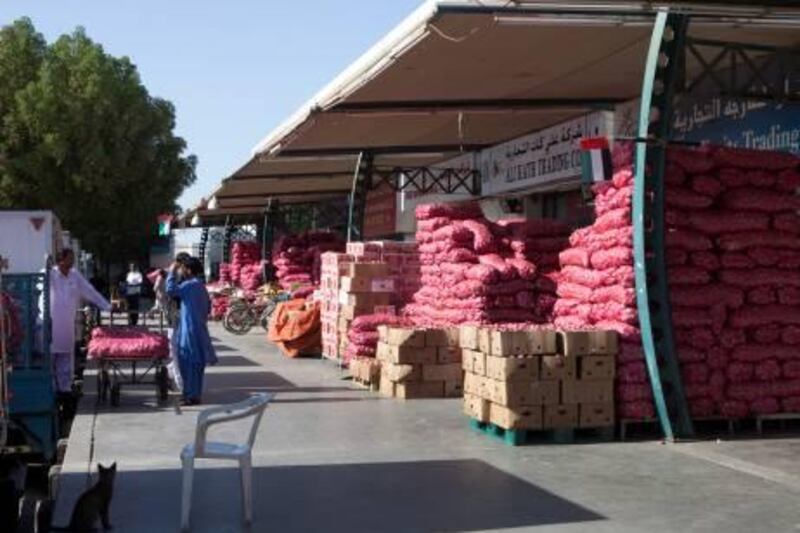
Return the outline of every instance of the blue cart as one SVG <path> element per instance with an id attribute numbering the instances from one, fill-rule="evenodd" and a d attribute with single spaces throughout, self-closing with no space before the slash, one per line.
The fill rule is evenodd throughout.
<path id="1" fill-rule="evenodd" d="M 51 332 L 49 292 L 49 277 L 46 272 L 29 274 L 2 274 L 2 292 L 9 296 L 10 304 L 4 314 L 14 313 L 17 322 L 16 342 L 6 347 L 8 365 L 10 372 L 8 377 L 9 395 L 9 437 L 6 446 L 18 453 L 41 455 L 47 462 L 55 456 L 58 433 L 58 414 L 50 349 Z"/>

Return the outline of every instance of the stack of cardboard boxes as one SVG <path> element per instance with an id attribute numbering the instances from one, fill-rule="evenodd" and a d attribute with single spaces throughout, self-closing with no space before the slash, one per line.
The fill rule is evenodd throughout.
<path id="1" fill-rule="evenodd" d="M 333 359 L 342 359 L 347 346 L 347 332 L 353 319 L 364 314 L 396 314 L 396 310 L 408 301 L 419 287 L 420 277 L 420 266 L 416 243 L 385 241 L 348 243 L 346 253 L 322 253 L 320 297 L 322 301 L 322 332 L 323 356 Z"/>
<path id="2" fill-rule="evenodd" d="M 347 334 L 350 324 L 356 317 L 371 314 L 395 314 L 395 308 L 392 302 L 395 289 L 394 282 L 389 275 L 388 264 L 379 262 L 363 262 L 349 254 L 327 253 L 322 255 L 321 283 L 322 309 L 323 355 L 333 359 L 341 359 L 347 346 Z"/>
<path id="3" fill-rule="evenodd" d="M 480 422 L 489 422 L 503 429 L 516 430 L 529 430 L 608 427 L 614 425 L 614 376 L 617 335 L 613 332 L 590 331 L 580 332 L 559 332 L 543 330 L 527 331 L 499 331 L 465 326 L 461 328 L 460 343 L 463 349 L 463 367 L 466 372 L 464 386 L 464 410 L 467 415 Z"/>
<path id="4" fill-rule="evenodd" d="M 380 327 L 379 332 L 379 340 L 377 357 L 381 365 L 380 393 L 385 396 L 405 399 L 428 398 L 461 397 L 463 393 L 463 380 L 462 359 L 458 329 L 447 329 L 425 330 L 388 327 Z"/>

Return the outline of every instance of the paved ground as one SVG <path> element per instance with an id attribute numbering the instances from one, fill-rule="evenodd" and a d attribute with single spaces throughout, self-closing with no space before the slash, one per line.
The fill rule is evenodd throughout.
<path id="1" fill-rule="evenodd" d="M 256 390 L 279 393 L 264 418 L 255 451 L 255 522 L 251 531 L 327 531 L 366 532 L 523 530 L 562 531 L 795 531 L 800 528 L 800 463 L 800 438 L 747 439 L 664 445 L 653 441 L 573 445 L 545 445 L 511 448 L 469 430 L 457 400 L 392 401 L 353 388 L 329 361 L 284 359 L 258 335 L 234 337 L 214 328 L 221 364 L 209 371 L 205 400 L 209 405 L 239 400 Z M 181 471 L 178 454 L 183 444 L 192 440 L 197 408 L 181 410 L 173 403 L 159 407 L 151 388 L 124 391 L 120 408 L 96 407 L 91 391 L 85 398 L 74 426 L 64 466 L 55 523 L 65 523 L 73 503 L 96 464 L 117 461 L 119 468 L 111 517 L 116 532 L 170 532 L 179 529 Z M 196 476 L 192 521 L 194 531 L 223 532 L 241 530 L 237 471 L 225 463 L 201 462 Z M 241 439 L 242 426 L 220 431 L 218 439 Z"/>

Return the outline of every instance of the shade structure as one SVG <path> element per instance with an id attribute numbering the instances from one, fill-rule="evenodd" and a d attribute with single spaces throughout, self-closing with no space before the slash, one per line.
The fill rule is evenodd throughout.
<path id="1" fill-rule="evenodd" d="M 487 147 L 599 110 L 614 109 L 615 105 L 638 97 L 655 13 L 663 4 L 693 15 L 691 33 L 696 39 L 750 43 L 785 48 L 800 45 L 798 2 L 661 2 L 539 2 L 495 0 L 432 0 L 424 4 L 259 143 L 250 159 L 223 183 L 215 195 L 219 205 L 250 202 L 260 205 L 270 198 L 345 193 L 349 189 L 360 151 L 371 151 L 377 167 L 439 166 L 455 156 Z M 691 75 L 709 66 L 693 56 L 687 56 L 686 71 Z"/>

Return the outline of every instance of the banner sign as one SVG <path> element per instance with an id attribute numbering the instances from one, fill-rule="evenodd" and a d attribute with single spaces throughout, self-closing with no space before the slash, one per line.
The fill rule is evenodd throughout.
<path id="1" fill-rule="evenodd" d="M 479 155 L 483 195 L 490 195 L 541 186 L 571 178 L 581 177 L 582 172 L 582 164 L 580 140 L 586 137 L 603 137 L 611 135 L 613 123 L 613 112 L 597 112 L 499 145 L 482 151 Z"/>
<path id="2" fill-rule="evenodd" d="M 680 140 L 698 142 L 705 142 L 732 147 L 774 151 L 786 151 L 800 154 L 800 105 L 794 104 L 777 105 L 772 103 L 724 98 L 713 98 L 676 109 L 673 126 L 675 139 Z"/>

